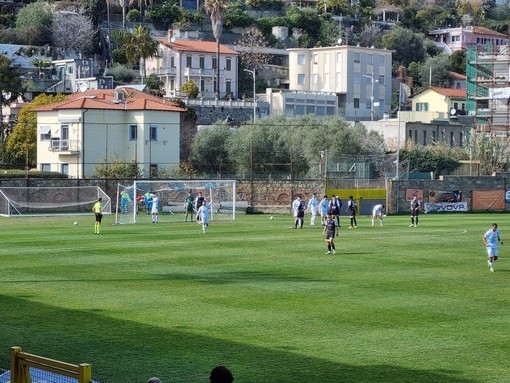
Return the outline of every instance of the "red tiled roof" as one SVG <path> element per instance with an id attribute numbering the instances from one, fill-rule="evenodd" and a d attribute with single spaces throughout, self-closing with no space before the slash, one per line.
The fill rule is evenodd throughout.
<path id="1" fill-rule="evenodd" d="M 424 92 L 428 90 L 431 90 L 436 92 L 447 97 L 456 98 L 466 98 L 466 89 L 442 88 L 444 87 L 431 86 L 420 91 L 413 95 L 413 97 Z"/>
<path id="2" fill-rule="evenodd" d="M 453 78 L 461 80 L 466 80 L 467 78 L 467 76 L 459 73 L 457 72 L 449 71 L 450 76 Z"/>
<path id="3" fill-rule="evenodd" d="M 216 42 L 210 41 L 188 40 L 175 40 L 174 42 L 170 42 L 165 38 L 159 40 L 160 43 L 172 49 L 179 51 L 201 52 L 212 53 L 216 53 L 217 49 L 217 45 Z M 220 44 L 220 54 L 226 54 L 237 55 L 237 52 L 225 46 Z"/>
<path id="4" fill-rule="evenodd" d="M 506 38 L 508 38 L 508 36 L 504 34 L 484 27 L 476 26 L 471 26 L 464 29 L 470 29 L 476 34 L 481 35 L 500 36 Z"/>
<path id="5" fill-rule="evenodd" d="M 466 96 L 466 89 L 457 89 L 449 88 L 437 87 L 433 86 L 428 88 L 438 93 L 448 97 L 452 97 L 465 98 Z"/>
<path id="6" fill-rule="evenodd" d="M 114 89 L 99 90 L 88 90 L 84 92 L 75 93 L 67 96 L 66 100 L 59 102 L 34 108 L 33 111 L 38 112 L 72 109 L 94 109 L 117 110 L 146 110 L 176 112 L 182 112 L 186 110 L 173 102 L 166 101 L 159 97 L 155 96 L 127 87 Z M 124 92 L 126 102 L 115 102 L 115 92 Z"/>

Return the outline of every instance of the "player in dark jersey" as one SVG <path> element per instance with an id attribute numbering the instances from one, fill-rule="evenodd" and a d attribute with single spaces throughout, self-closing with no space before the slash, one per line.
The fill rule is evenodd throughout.
<path id="1" fill-rule="evenodd" d="M 418 199 L 416 195 L 415 195 L 411 201 L 410 203 L 411 211 L 411 222 L 410 227 L 417 227 L 418 225 L 418 219 L 420 211 L 421 206 L 421 202 Z"/>
<path id="2" fill-rule="evenodd" d="M 326 232 L 326 239 L 325 239 L 328 245 L 328 251 L 324 254 L 331 254 L 331 253 L 335 254 L 336 252 L 334 241 L 335 236 L 338 235 L 338 225 L 336 219 L 334 219 L 332 215 L 328 214 L 325 222 L 323 232 Z"/>

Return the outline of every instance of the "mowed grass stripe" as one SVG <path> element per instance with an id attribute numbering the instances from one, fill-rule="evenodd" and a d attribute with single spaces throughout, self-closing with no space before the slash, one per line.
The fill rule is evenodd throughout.
<path id="1" fill-rule="evenodd" d="M 232 369 L 238 382 L 507 382 L 508 336 L 508 262 L 504 245 L 495 273 L 488 273 L 481 237 L 493 221 L 499 222 L 505 240 L 505 215 L 458 215 L 423 215 L 419 228 L 408 228 L 409 217 L 386 217 L 383 227 L 370 227 L 370 218 L 361 216 L 358 229 L 347 229 L 348 218 L 343 217 L 336 255 L 328 257 L 321 226 L 293 229 L 291 215 L 277 215 L 270 221 L 267 216 L 239 216 L 235 222 L 213 222 L 204 236 L 198 224 L 179 222 L 183 217 L 171 217 L 161 224 L 113 225 L 113 216 L 105 217 L 102 236 L 93 235 L 93 217 L 79 217 L 79 226 L 73 226 L 74 218 L 1 219 L 3 238 L 0 258 L 3 271 L 0 277 L 0 300 L 4 309 L 0 315 L 0 331 L 7 355 L 8 346 L 19 345 L 30 351 L 69 362 L 92 362 L 95 378 L 109 382 L 138 382 L 156 374 L 168 382 L 206 381 L 211 367 L 222 362 Z M 495 351 L 499 358 L 490 358 Z"/>

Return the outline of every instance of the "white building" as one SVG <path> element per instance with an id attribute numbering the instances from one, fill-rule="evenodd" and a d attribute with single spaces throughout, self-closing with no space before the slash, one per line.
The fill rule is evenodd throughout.
<path id="1" fill-rule="evenodd" d="M 157 169 L 178 165 L 180 160 L 180 114 L 184 109 L 171 102 L 165 102 L 162 98 L 150 95 L 128 87 L 124 87 L 113 90 L 91 90 L 70 95 L 64 101 L 34 108 L 37 115 L 37 168 L 42 171 L 60 172 L 76 178 L 89 177 L 95 174 L 95 167 L 100 161 L 117 158 L 122 161 L 137 163 L 144 176 L 157 175 Z"/>
<path id="2" fill-rule="evenodd" d="M 163 82 L 167 97 L 181 97 L 180 90 L 182 85 L 189 80 L 193 81 L 200 91 L 201 98 L 214 98 L 216 94 L 217 80 L 217 47 L 216 42 L 210 41 L 186 40 L 176 38 L 170 31 L 167 38 L 159 40 L 159 52 L 157 57 L 148 58 L 146 62 L 147 74 L 156 74 Z M 238 97 L 238 52 L 220 44 L 220 60 L 219 64 L 220 72 L 219 97 L 224 100 L 230 96 L 234 99 Z"/>
<path id="3" fill-rule="evenodd" d="M 371 48 L 356 47 L 344 45 L 331 47 L 313 48 L 297 48 L 289 49 L 289 89 L 302 92 L 318 92 L 335 93 L 337 96 L 338 114 L 342 116 L 347 120 L 378 120 L 390 113 L 392 92 L 392 52 L 388 50 Z"/>

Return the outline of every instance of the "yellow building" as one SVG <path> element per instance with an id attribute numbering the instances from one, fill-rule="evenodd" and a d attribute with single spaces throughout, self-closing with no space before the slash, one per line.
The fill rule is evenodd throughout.
<path id="1" fill-rule="evenodd" d="M 158 169 L 179 165 L 180 156 L 180 113 L 186 111 L 172 102 L 167 102 L 160 98 L 129 87 L 123 87 L 115 90 L 90 90 L 70 95 L 64 101 L 34 108 L 37 115 L 37 168 L 42 171 L 51 171 L 60 172 L 75 178 L 89 177 L 95 174 L 94 168 L 100 161 L 118 159 L 122 161 L 137 163 L 145 176 L 157 175 Z"/>

